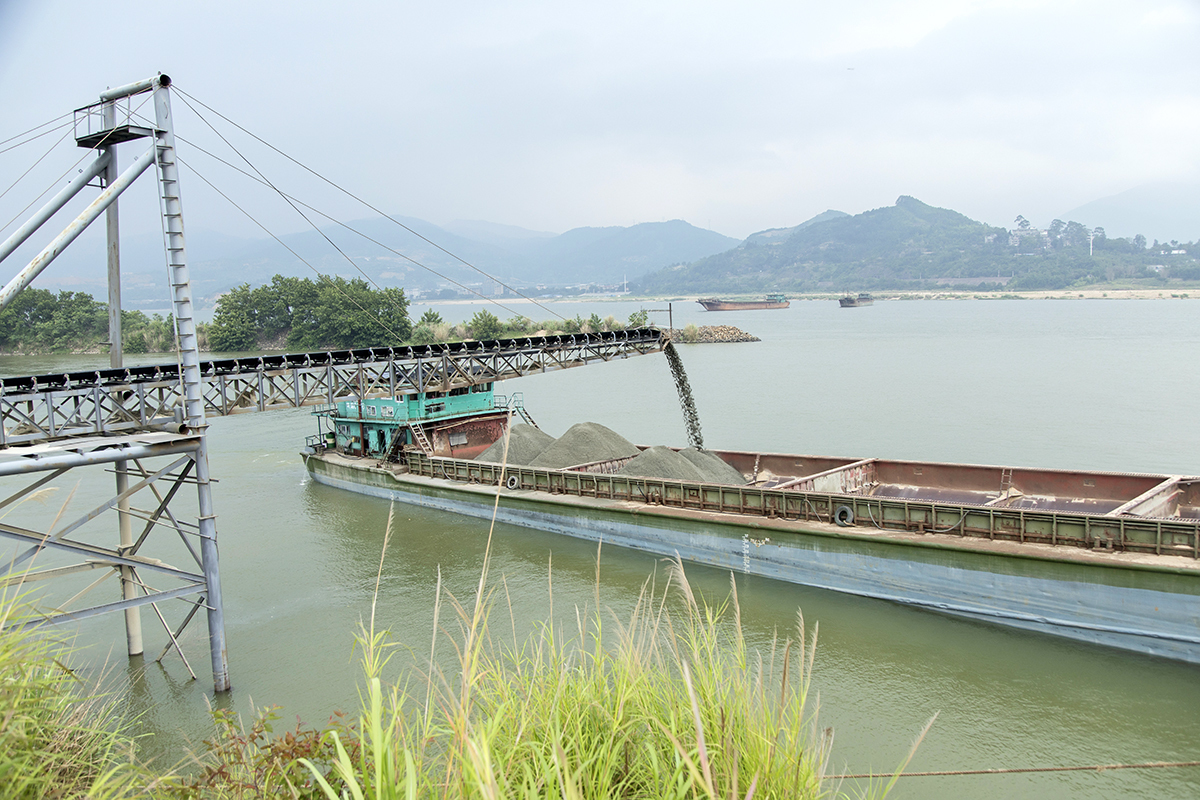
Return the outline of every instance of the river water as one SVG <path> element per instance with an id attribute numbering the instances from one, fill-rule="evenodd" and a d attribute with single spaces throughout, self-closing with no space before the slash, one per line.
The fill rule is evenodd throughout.
<path id="1" fill-rule="evenodd" d="M 833 301 L 795 301 L 783 311 L 706 313 L 694 303 L 675 302 L 674 324 L 733 324 L 762 338 L 760 343 L 680 346 L 709 448 L 1126 471 L 1200 474 L 1200 371 L 1200 303 L 1176 300 L 880 301 L 868 308 L 840 309 Z M 1200 672 L 1193 667 L 966 621 L 899 606 L 738 575 L 743 620 L 752 643 L 765 648 L 775 630 L 793 630 L 797 609 L 820 630 L 813 688 L 820 694 L 820 724 L 835 727 L 834 771 L 891 770 L 928 718 L 939 715 L 909 768 L 917 771 L 1200 760 Z M 320 724 L 335 710 L 357 707 L 354 628 L 369 612 L 388 505 L 382 501 L 312 484 L 296 453 L 316 421 L 304 410 L 212 420 L 210 436 L 233 692 L 214 702 L 245 712 L 251 704 L 280 706 L 284 719 Z M 520 391 L 538 424 L 555 436 L 579 420 L 599 421 L 638 443 L 684 445 L 686 432 L 665 358 L 657 355 L 518 379 L 496 387 L 500 393 Z M 384 566 L 377 616 L 416 657 L 427 656 L 437 573 L 460 598 L 473 592 L 487 531 L 485 522 L 398 505 L 396 532 Z M 125 661 L 122 619 L 111 615 L 80 624 L 77 637 L 92 665 L 108 659 L 129 709 L 142 715 L 148 751 L 171 763 L 210 734 L 206 705 L 213 701 L 204 625 L 192 624 L 183 645 L 200 679 L 193 682 L 174 653 L 160 665 Z M 545 618 L 551 561 L 555 612 L 570 615 L 593 600 L 596 550 L 588 543 L 520 528 L 497 526 L 492 573 L 506 579 L 519 632 Z M 1020 775 L 907 778 L 891 796 L 903 798 L 1194 797 L 1200 794 L 1200 769 L 1157 769 Z M 620 616 L 630 608 L 646 576 L 661 566 L 645 554 L 609 547 L 601 554 L 601 601 Z M 0 370 L 7 375 L 59 371 L 93 363 L 78 357 L 4 358 Z M 638 303 L 552 303 L 556 313 L 626 317 Z M 63 517 L 106 499 L 111 476 L 80 483 Z M 716 599 L 728 593 L 728 573 L 691 566 L 692 583 Z M 80 476 L 73 475 L 48 508 L 18 507 L 9 520 L 40 520 L 44 528 Z M 156 656 L 167 640 L 151 613 L 143 611 L 148 653 Z M 475 305 L 435 306 L 450 322 L 469 320 Z M 551 316 L 544 309 L 515 306 L 535 320 Z"/>

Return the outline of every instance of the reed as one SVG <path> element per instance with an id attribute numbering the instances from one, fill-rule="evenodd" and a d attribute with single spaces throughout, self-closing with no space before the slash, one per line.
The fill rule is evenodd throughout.
<path id="1" fill-rule="evenodd" d="M 822 798 L 841 793 L 824 779 L 833 731 L 820 729 L 810 691 L 817 632 L 798 613 L 794 629 L 760 652 L 746 645 L 735 581 L 723 601 L 712 605 L 694 592 L 678 557 L 645 581 L 630 613 L 620 618 L 602 606 L 598 549 L 594 598 L 562 629 L 553 610 L 553 583 L 546 583 L 550 613 L 528 637 L 519 638 L 506 584 L 489 576 L 491 532 L 472 602 L 463 603 L 437 581 L 430 659 L 409 666 L 402 682 L 384 680 L 398 645 L 377 622 L 374 603 L 358 634 L 362 679 L 357 720 L 273 733 L 274 710 L 261 710 L 247 729 L 232 713 L 214 712 L 218 732 L 190 776 L 157 774 L 138 764 L 129 730 L 111 725 L 118 710 L 64 665 L 71 647 L 21 627 L 33 614 L 18 596 L 0 592 L 0 795 L 7 797 L 351 798 L 370 800 L 542 798 Z M 390 512 L 376 584 L 376 594 L 393 528 Z M 896 781 L 869 786 L 864 795 L 883 797 Z"/>
<path id="2" fill-rule="evenodd" d="M 115 699 L 84 680 L 67 665 L 73 652 L 72 645 L 25 627 L 38 618 L 17 584 L 0 590 L 0 796 L 20 798 L 93 798 L 145 796 L 171 783 L 171 774 L 155 777 L 136 765 L 134 739 L 127 725 L 121 723 Z"/>
<path id="3" fill-rule="evenodd" d="M 576 611 L 574 626 L 559 631 L 553 613 L 524 641 L 492 628 L 507 588 L 489 583 L 487 555 L 472 604 L 463 604 L 438 583 L 433 648 L 451 648 L 453 672 L 440 669 L 432 652 L 428 663 L 411 671 L 410 685 L 388 685 L 381 676 L 394 650 L 387 632 L 376 628 L 374 611 L 358 635 L 363 673 L 360 717 L 354 732 L 332 730 L 325 737 L 332 745 L 332 760 L 301 759 L 315 785 L 329 798 L 627 798 L 815 798 L 827 795 L 822 779 L 832 745 L 832 732 L 820 730 L 808 697 L 817 630 L 808 631 L 799 615 L 793 635 L 776 640 L 768 653 L 751 652 L 743 636 L 735 583 L 726 600 L 715 606 L 696 598 L 680 560 L 668 561 L 663 587 L 648 577 L 627 619 L 617 620 L 600 605 L 598 557 L 595 604 Z"/>

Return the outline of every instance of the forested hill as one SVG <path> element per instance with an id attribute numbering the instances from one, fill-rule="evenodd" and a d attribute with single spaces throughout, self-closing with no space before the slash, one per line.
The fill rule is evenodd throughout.
<path id="1" fill-rule="evenodd" d="M 1115 278 L 1161 275 L 1164 258 L 1160 250 L 1146 250 L 1144 239 L 1106 239 L 1102 229 L 1091 230 L 1079 223 L 1055 221 L 1047 231 L 1038 231 L 1019 217 L 1018 228 L 1011 231 L 977 222 L 955 211 L 933 207 L 904 195 L 894 205 L 851 216 L 830 211 L 779 236 L 773 230 L 750 236 L 737 248 L 684 265 L 652 272 L 640 282 L 638 289 L 646 293 L 679 292 L 845 291 L 865 289 L 897 289 L 944 284 L 964 286 L 1005 284 L 1010 289 L 1052 289 Z M 1197 268 L 1181 263 L 1171 270 L 1186 273 Z"/>

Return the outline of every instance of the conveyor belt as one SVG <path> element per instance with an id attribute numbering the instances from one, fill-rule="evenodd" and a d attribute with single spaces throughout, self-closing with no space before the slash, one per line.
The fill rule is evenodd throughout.
<path id="1" fill-rule="evenodd" d="M 655 328 L 638 328 L 612 332 L 526 337 L 507 339 L 312 352 L 201 361 L 206 417 L 316 405 L 356 397 L 393 396 L 397 393 L 439 391 L 661 351 L 667 342 L 663 332 Z M 0 448 L 74 436 L 124 432 L 175 425 L 182 419 L 174 410 L 182 405 L 179 366 L 171 364 L 0 378 Z"/>

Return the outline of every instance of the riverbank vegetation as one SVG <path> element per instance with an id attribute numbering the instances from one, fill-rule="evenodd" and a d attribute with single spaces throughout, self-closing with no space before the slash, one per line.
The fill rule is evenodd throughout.
<path id="1" fill-rule="evenodd" d="M 30 787 L 20 797 L 312 798 L 650 798 L 813 798 L 830 796 L 824 775 L 832 744 L 832 730 L 821 730 L 809 697 L 816 635 L 798 615 L 795 630 L 776 638 L 766 652 L 755 652 L 745 641 L 734 582 L 728 597 L 714 605 L 693 592 L 679 560 L 669 561 L 663 586 L 650 576 L 627 619 L 615 620 L 600 605 L 598 568 L 595 607 L 575 611 L 575 624 L 561 629 L 552 613 L 524 642 L 505 622 L 506 583 L 489 581 L 487 556 L 472 602 L 462 604 L 439 583 L 435 599 L 433 646 L 427 661 L 410 664 L 398 682 L 388 681 L 389 663 L 402 650 L 372 615 L 360 631 L 362 678 L 357 719 L 338 718 L 322 728 L 299 727 L 274 734 L 274 713 L 266 709 L 246 727 L 229 712 L 214 712 L 216 731 L 205 750 L 168 769 L 153 770 L 137 763 L 129 731 L 104 727 L 113 707 L 84 705 L 64 647 L 15 627 L 17 604 L 5 597 L 0 646 L 0 666 L 6 713 L 0 718 L 0 767 L 7 785 Z M 869 791 L 882 797 L 891 785 L 876 784 Z"/>
<path id="2" fill-rule="evenodd" d="M 123 725 L 114 700 L 100 696 L 97 686 L 87 684 L 67 664 L 71 656 L 69 645 L 20 627 L 38 617 L 10 586 L 0 592 L 0 796 L 8 798 L 53 798 L 146 796 L 162 786 L 153 776 L 136 766 L 135 741 L 129 728 Z"/>
<path id="3" fill-rule="evenodd" d="M 440 589 L 437 616 L 458 634 L 435 636 L 435 647 L 449 647 L 451 669 L 440 670 L 434 657 L 412 670 L 425 676 L 403 687 L 382 678 L 396 645 L 370 621 L 361 632 L 363 678 L 360 715 L 355 724 L 327 728 L 315 755 L 263 770 L 277 746 L 263 737 L 225 736 L 239 744 L 212 748 L 200 777 L 182 782 L 179 796 L 203 797 L 213 776 L 267 774 L 278 791 L 288 785 L 322 797 L 565 798 L 819 798 L 832 740 L 831 731 L 821 732 L 808 700 L 815 635 L 799 619 L 794 638 L 781 638 L 769 653 L 751 653 L 742 635 L 735 594 L 715 607 L 695 597 L 678 561 L 670 566 L 666 588 L 648 582 L 627 621 L 612 623 L 598 608 L 577 615 L 577 626 L 563 631 L 549 618 L 522 644 L 493 628 L 500 590 L 481 577 L 474 604 L 464 605 Z"/>
<path id="4" fill-rule="evenodd" d="M 107 305 L 82 292 L 63 291 L 56 294 L 47 290 L 27 288 L 16 295 L 10 304 L 0 312 L 0 353 L 24 354 L 41 353 L 106 353 L 108 346 L 108 316 Z M 173 318 L 154 314 L 149 316 L 140 311 L 122 310 L 122 336 L 124 353 L 171 352 L 175 346 L 175 328 Z M 202 323 L 197 326 L 199 344 L 202 349 L 208 349 L 208 326 Z"/>
<path id="5" fill-rule="evenodd" d="M 414 325 L 408 317 L 408 301 L 402 288 L 375 289 L 362 280 L 326 279 L 315 281 L 276 275 L 270 284 L 254 287 L 244 283 L 219 298 L 213 322 L 196 324 L 200 350 L 219 352 L 340 349 L 511 337 L 543 334 L 611 331 L 646 324 L 647 312 L 634 312 L 626 323 L 593 313 L 589 317 L 559 318 L 538 322 L 519 315 L 504 321 L 484 308 L 467 321 L 451 324 L 430 308 Z M 25 289 L 0 314 L 0 354 L 65 353 L 103 353 L 108 349 L 107 306 L 85 293 Z M 173 352 L 176 339 L 173 317 L 122 310 L 123 352 L 133 354 Z"/>

